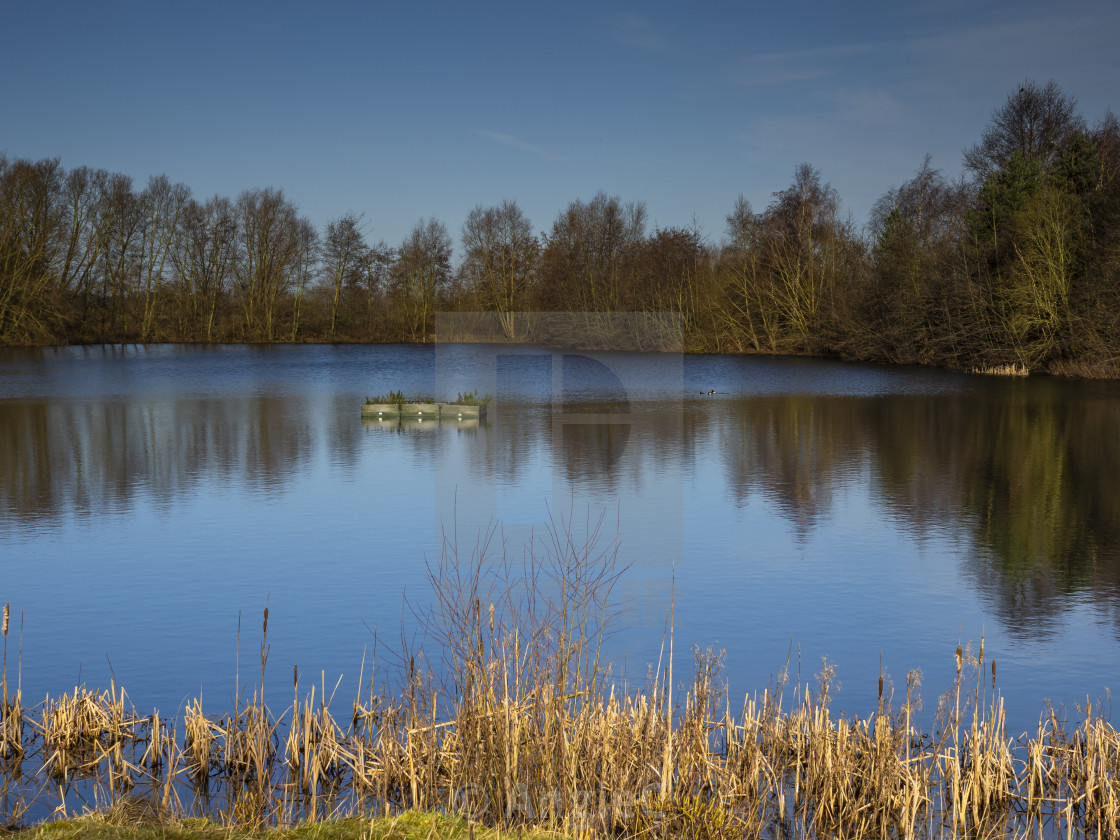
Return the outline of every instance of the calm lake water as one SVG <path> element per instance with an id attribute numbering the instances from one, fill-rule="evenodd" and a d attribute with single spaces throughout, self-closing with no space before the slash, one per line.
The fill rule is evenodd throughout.
<path id="1" fill-rule="evenodd" d="M 551 521 L 570 520 L 579 536 L 604 513 L 602 546 L 617 533 L 626 570 L 618 591 L 626 608 L 611 643 L 615 672 L 641 684 L 661 649 L 666 616 L 672 608 L 677 668 L 690 669 L 693 646 L 723 648 L 732 696 L 764 688 L 785 663 L 811 681 L 825 656 L 838 667 L 838 708 L 863 714 L 875 707 L 880 663 L 901 693 L 907 670 L 921 667 L 927 713 L 951 684 L 956 644 L 985 638 L 1015 730 L 1033 727 L 1046 699 L 1067 705 L 1105 697 L 1120 671 L 1120 384 L 990 378 L 930 370 L 852 365 L 816 360 L 634 354 L 561 354 L 528 346 L 107 347 L 0 350 L 0 603 L 11 602 L 10 671 L 22 623 L 22 684 L 29 702 L 86 685 L 123 684 L 139 710 L 171 713 L 200 692 L 210 713 L 230 711 L 236 683 L 238 616 L 241 612 L 241 682 L 258 672 L 261 610 L 270 608 L 268 681 L 286 697 L 293 664 L 352 698 L 364 656 L 386 670 L 393 650 L 418 633 L 403 596 L 422 607 L 430 599 L 425 563 L 439 558 L 441 537 L 454 531 L 465 553 L 491 521 L 502 526 L 490 546 L 518 559 Z M 484 423 L 376 423 L 359 418 L 363 397 L 394 389 L 446 398 L 472 388 L 496 397 Z"/>

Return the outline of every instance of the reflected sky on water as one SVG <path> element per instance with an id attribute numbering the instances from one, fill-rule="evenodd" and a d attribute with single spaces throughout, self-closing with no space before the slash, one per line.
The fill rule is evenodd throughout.
<path id="1" fill-rule="evenodd" d="M 423 606 L 429 594 L 425 568 L 449 538 L 466 551 L 495 523 L 491 549 L 517 559 L 560 521 L 581 538 L 603 518 L 600 544 L 620 539 L 622 615 L 611 643 L 616 674 L 640 684 L 659 655 L 667 613 L 673 607 L 677 666 L 688 668 L 692 645 L 725 647 L 728 678 L 735 693 L 763 688 L 785 663 L 811 681 L 824 655 L 838 665 L 839 707 L 862 714 L 874 707 L 880 662 L 901 691 L 907 669 L 922 667 L 927 713 L 952 680 L 956 644 L 985 636 L 1015 728 L 1031 727 L 1045 698 L 1067 703 L 1105 695 L 1120 665 L 1120 384 L 989 377 L 810 360 L 640 354 L 555 353 L 535 347 L 446 346 L 104 347 L 0 350 L 0 596 L 23 621 L 23 685 L 30 699 L 116 678 L 142 710 L 170 711 L 201 690 L 210 711 L 227 711 L 235 688 L 239 609 L 242 683 L 256 679 L 261 609 L 270 606 L 270 678 L 286 694 L 293 663 L 350 696 L 361 667 L 390 668 L 392 650 L 417 633 L 402 597 Z M 392 389 L 447 398 L 471 389 L 496 396 L 485 421 L 379 423 L 358 417 L 363 398 Z"/>

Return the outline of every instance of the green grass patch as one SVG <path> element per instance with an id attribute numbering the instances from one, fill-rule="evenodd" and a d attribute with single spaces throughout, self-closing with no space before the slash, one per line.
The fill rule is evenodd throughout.
<path id="1" fill-rule="evenodd" d="M 218 824 L 206 819 L 161 819 L 154 813 L 126 813 L 116 807 L 110 811 L 62 821 L 47 822 L 40 825 L 1 835 L 12 840 L 514 840 L 565 840 L 566 836 L 527 827 L 516 832 L 500 831 L 469 823 L 465 819 L 437 814 L 411 811 L 392 817 L 364 818 L 352 817 L 257 831 Z"/>

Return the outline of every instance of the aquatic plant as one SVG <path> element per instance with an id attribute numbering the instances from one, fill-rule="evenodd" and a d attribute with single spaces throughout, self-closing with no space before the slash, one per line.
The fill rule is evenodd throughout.
<path id="1" fill-rule="evenodd" d="M 489 394 L 479 397 L 477 390 L 468 392 L 458 393 L 457 398 L 453 404 L 459 405 L 480 406 L 491 404 L 493 398 Z"/>
<path id="2" fill-rule="evenodd" d="M 407 401 L 402 391 L 390 390 L 387 395 L 369 396 L 366 397 L 366 405 L 377 404 L 400 404 Z"/>

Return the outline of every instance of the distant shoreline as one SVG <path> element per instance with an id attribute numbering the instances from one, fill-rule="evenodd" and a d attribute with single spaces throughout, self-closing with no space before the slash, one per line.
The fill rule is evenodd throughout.
<path id="1" fill-rule="evenodd" d="M 893 368 L 922 368 L 1001 377 L 1020 378 L 1031 376 L 1050 376 L 1058 378 L 1104 381 L 1120 380 L 1120 361 L 1064 361 L 1048 365 L 1040 369 L 1028 370 L 1015 362 L 967 367 L 907 361 L 897 362 L 873 358 L 850 358 L 834 354 L 793 351 L 723 351 L 686 346 L 680 353 L 691 356 L 728 356 L 791 359 L 810 359 Z M 425 347 L 440 344 L 481 344 L 490 342 L 476 341 L 437 342 L 433 340 L 419 341 L 388 339 L 381 341 L 336 339 L 330 340 L 308 338 L 303 340 L 153 341 L 146 342 L 131 340 L 97 341 L 68 341 L 20 344 L 0 344 L 0 350 L 37 349 L 71 347 L 126 346 L 144 347 L 153 346 L 213 347 L 228 346 L 291 346 L 382 346 L 395 345 Z M 575 344 L 563 345 L 563 349 L 582 350 L 588 352 L 613 352 L 614 348 Z M 507 343 L 530 345 L 538 342 L 525 341 Z M 544 342 L 541 346 L 554 346 Z"/>

